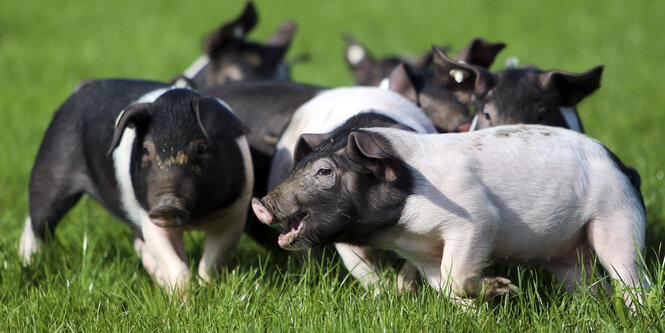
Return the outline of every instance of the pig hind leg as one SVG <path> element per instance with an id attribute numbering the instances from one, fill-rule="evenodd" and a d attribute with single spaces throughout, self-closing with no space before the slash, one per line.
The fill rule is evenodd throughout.
<path id="1" fill-rule="evenodd" d="M 31 262 L 31 256 L 38 251 L 44 241 L 54 230 L 57 224 L 62 218 L 81 198 L 83 191 L 73 184 L 72 177 L 69 177 L 71 170 L 63 170 L 57 167 L 43 166 L 36 164 L 32 176 L 29 193 L 29 213 L 21 239 L 19 253 L 25 262 Z"/>
<path id="2" fill-rule="evenodd" d="M 601 217 L 597 217 L 590 221 L 587 227 L 587 231 L 590 244 L 602 265 L 612 278 L 619 281 L 623 289 L 624 300 L 627 305 L 634 309 L 634 305 L 630 295 L 632 295 L 638 303 L 642 303 L 641 292 L 638 287 L 648 287 L 641 280 L 638 269 L 641 261 L 639 254 L 643 250 L 644 236 L 644 222 L 643 215 L 618 211 L 604 213 Z"/>

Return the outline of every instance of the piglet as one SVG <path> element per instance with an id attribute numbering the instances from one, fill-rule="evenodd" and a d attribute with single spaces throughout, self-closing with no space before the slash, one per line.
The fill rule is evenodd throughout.
<path id="1" fill-rule="evenodd" d="M 20 256 L 29 263 L 61 219 L 77 202 L 83 194 L 88 194 L 115 216 L 127 223 L 134 232 L 134 245 L 148 273 L 171 292 L 185 292 L 190 278 L 190 274 L 182 237 L 185 230 L 200 230 L 205 232 L 204 251 L 198 270 L 199 276 L 208 282 L 214 269 L 227 262 L 243 230 L 253 183 L 252 164 L 243 126 L 227 105 L 217 99 L 203 96 L 193 90 L 176 88 L 156 82 L 121 80 L 87 81 L 57 110 L 45 134 L 32 171 L 29 188 L 29 213 L 20 243 Z"/>
<path id="2" fill-rule="evenodd" d="M 253 2 L 247 2 L 241 14 L 233 20 L 224 24 L 209 34 L 205 39 L 204 48 L 205 54 L 198 59 L 180 75 L 171 80 L 181 85 L 187 85 L 200 90 L 218 84 L 234 81 L 258 79 L 264 79 L 280 81 L 290 81 L 289 69 L 284 59 L 296 30 L 296 24 L 291 21 L 285 21 L 265 43 L 252 42 L 247 40 L 247 35 L 256 25 L 258 21 L 258 14 Z"/>
<path id="3" fill-rule="evenodd" d="M 639 253 L 643 248 L 645 232 L 645 209 L 634 172 L 623 165 L 617 157 L 599 142 L 571 130 L 537 125 L 513 125 L 460 134 L 421 134 L 390 128 L 374 128 L 339 131 L 315 141 L 303 139 L 295 150 L 295 167 L 285 180 L 266 196 L 252 201 L 253 211 L 266 224 L 283 224 L 285 231 L 279 238 L 280 245 L 288 249 L 297 249 L 317 243 L 342 242 L 393 250 L 417 267 L 431 286 L 446 295 L 458 298 L 509 293 L 513 287 L 506 278 L 483 276 L 482 269 L 491 259 L 513 263 L 541 263 L 571 291 L 576 288 L 577 281 L 590 271 L 595 255 L 611 277 L 620 281 L 626 303 L 633 306 L 630 288 L 644 286 L 638 273 Z M 315 152 L 301 155 L 302 150 Z"/>

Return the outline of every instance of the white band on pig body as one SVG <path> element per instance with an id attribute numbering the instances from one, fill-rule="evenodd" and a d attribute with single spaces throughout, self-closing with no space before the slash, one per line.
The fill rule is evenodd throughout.
<path id="1" fill-rule="evenodd" d="M 458 69 L 452 69 L 451 71 L 450 69 L 449 75 L 454 78 L 457 83 L 461 83 L 465 78 L 469 76 L 469 73 L 466 71 Z"/>
<path id="2" fill-rule="evenodd" d="M 578 116 L 577 116 L 575 108 L 571 107 L 559 107 L 560 111 L 566 122 L 569 128 L 570 129 L 581 133 L 582 129 Z"/>
<path id="3" fill-rule="evenodd" d="M 208 65 L 210 60 L 208 56 L 204 54 L 200 57 L 191 65 L 183 72 L 184 76 L 190 79 L 194 78 L 197 75 Z"/>

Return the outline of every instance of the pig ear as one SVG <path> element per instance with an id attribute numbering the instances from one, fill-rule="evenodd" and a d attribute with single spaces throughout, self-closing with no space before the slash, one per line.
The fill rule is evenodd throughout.
<path id="1" fill-rule="evenodd" d="M 192 106 L 193 110 L 196 115 L 198 123 L 204 134 L 209 141 L 232 140 L 244 135 L 245 130 L 241 122 L 232 112 L 228 107 L 215 98 L 209 97 L 197 97 L 192 100 Z"/>
<path id="2" fill-rule="evenodd" d="M 414 60 L 410 61 L 410 65 L 414 67 L 420 67 L 424 68 L 429 67 L 432 63 L 433 59 L 433 55 L 432 51 L 427 51 Z"/>
<path id="3" fill-rule="evenodd" d="M 120 113 L 116 119 L 114 126 L 114 133 L 112 139 L 111 145 L 107 153 L 110 156 L 118 145 L 126 128 L 129 126 L 144 126 L 148 121 L 150 117 L 150 104 L 144 103 L 134 104 L 123 110 Z"/>
<path id="4" fill-rule="evenodd" d="M 361 69 L 375 62 L 375 61 L 371 55 L 364 46 L 356 42 L 354 38 L 347 34 L 344 37 L 346 44 L 346 49 L 345 58 L 350 67 L 355 70 L 357 69 Z"/>
<path id="5" fill-rule="evenodd" d="M 313 134 L 305 133 L 300 136 L 296 144 L 294 152 L 294 164 L 296 164 L 304 157 L 309 154 L 321 143 L 329 138 L 331 134 Z"/>
<path id="6" fill-rule="evenodd" d="M 298 26 L 292 21 L 285 21 L 270 38 L 266 41 L 265 45 L 283 48 L 286 49 L 289 47 L 295 32 Z"/>
<path id="7" fill-rule="evenodd" d="M 420 106 L 419 97 L 424 85 L 424 77 L 415 74 L 409 65 L 402 63 L 395 68 L 391 73 L 389 77 L 390 90 L 392 90 L 402 95 L 418 106 Z"/>
<path id="8" fill-rule="evenodd" d="M 386 152 L 389 148 L 389 143 L 385 138 L 362 131 L 354 131 L 349 134 L 346 149 L 346 155 L 351 161 L 361 166 L 370 172 L 379 179 L 390 182 L 397 179 L 398 173 L 393 162 L 393 157 Z"/>
<path id="9" fill-rule="evenodd" d="M 258 15 L 252 2 L 248 2 L 240 16 L 231 22 L 225 24 L 218 29 L 207 36 L 205 41 L 204 48 L 206 54 L 210 57 L 214 57 L 221 52 L 224 47 L 230 42 L 236 40 L 244 40 L 246 36 L 255 26 L 258 20 Z"/>
<path id="10" fill-rule="evenodd" d="M 465 104 L 471 104 L 474 100 L 474 95 L 480 95 L 484 94 L 491 89 L 494 84 L 494 79 L 491 73 L 478 66 L 457 62 L 448 58 L 440 48 L 433 46 L 434 62 L 437 75 L 444 88 L 448 89 L 457 97 L 459 101 Z"/>
<path id="11" fill-rule="evenodd" d="M 480 38 L 475 38 L 455 56 L 454 60 L 456 61 L 479 66 L 483 68 L 487 69 L 491 66 L 499 52 L 506 46 L 504 43 L 492 43 Z"/>
<path id="12" fill-rule="evenodd" d="M 566 107 L 575 105 L 599 88 L 603 70 L 603 66 L 598 66 L 584 73 L 577 74 L 556 70 L 543 73 L 539 75 L 539 87 L 542 91 L 549 92 L 553 91 L 558 93 L 561 97 L 561 105 Z"/>

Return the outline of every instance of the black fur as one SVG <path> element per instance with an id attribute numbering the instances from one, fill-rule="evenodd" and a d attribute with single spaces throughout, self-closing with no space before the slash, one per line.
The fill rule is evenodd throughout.
<path id="1" fill-rule="evenodd" d="M 612 160 L 615 165 L 628 179 L 633 189 L 635 194 L 639 199 L 641 203 L 643 209 L 646 214 L 646 211 L 642 193 L 640 188 L 641 186 L 641 178 L 638 172 L 634 168 L 624 165 L 618 157 L 611 151 L 607 147 L 603 146 L 605 149 L 608 155 Z"/>

